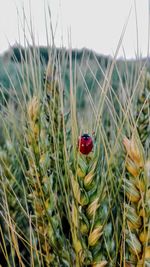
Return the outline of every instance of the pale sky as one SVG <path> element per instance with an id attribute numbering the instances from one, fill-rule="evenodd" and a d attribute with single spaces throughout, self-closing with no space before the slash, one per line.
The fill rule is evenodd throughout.
<path id="1" fill-rule="evenodd" d="M 35 43 L 37 44 L 46 45 L 46 33 L 44 9 L 44 1 L 46 7 L 48 2 L 51 10 L 53 27 L 55 31 L 55 45 L 69 47 L 68 34 L 71 30 L 71 44 L 72 48 L 80 48 L 87 47 L 101 54 L 108 55 L 113 55 L 116 49 L 124 26 L 128 19 L 127 27 L 123 38 L 122 45 L 118 54 L 119 57 L 124 56 L 124 51 L 127 58 L 134 58 L 138 51 L 143 57 L 147 56 L 148 50 L 149 28 L 149 0 L 44 0 L 0 0 L 0 54 L 8 48 L 10 42 L 12 46 L 15 42 L 24 43 L 23 33 L 22 29 L 24 24 L 23 13 L 23 6 L 28 23 L 30 23 L 30 12 L 33 24 L 33 31 L 35 35 Z M 48 30 L 50 38 L 50 26 L 48 14 L 48 7 L 46 8 Z M 31 43 L 27 27 L 25 25 L 26 36 L 30 43 Z M 136 18 L 137 19 L 138 31 L 136 25 Z M 19 16 L 17 13 L 17 7 L 18 8 Z"/>

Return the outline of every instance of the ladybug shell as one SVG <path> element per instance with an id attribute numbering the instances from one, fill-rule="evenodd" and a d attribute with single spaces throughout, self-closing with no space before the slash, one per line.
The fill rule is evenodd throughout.
<path id="1" fill-rule="evenodd" d="M 93 145 L 93 141 L 91 137 L 89 137 L 91 136 L 87 134 L 83 134 L 80 138 L 79 136 L 78 145 L 79 151 L 83 154 L 87 155 L 92 151 Z"/>

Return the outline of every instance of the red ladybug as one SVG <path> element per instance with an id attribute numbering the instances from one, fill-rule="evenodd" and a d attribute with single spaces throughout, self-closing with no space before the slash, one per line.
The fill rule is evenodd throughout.
<path id="1" fill-rule="evenodd" d="M 92 151 L 93 145 L 93 141 L 90 135 L 86 134 L 83 134 L 80 138 L 79 136 L 78 145 L 79 151 L 83 154 L 87 155 Z"/>

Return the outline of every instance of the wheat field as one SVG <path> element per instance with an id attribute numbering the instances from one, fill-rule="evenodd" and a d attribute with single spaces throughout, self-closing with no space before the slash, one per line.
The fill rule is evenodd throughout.
<path id="1" fill-rule="evenodd" d="M 0 62 L 0 73 L 6 73 L 0 86 L 0 231 L 0 267 L 80 267 L 84 266 L 99 267 L 150 267 L 150 135 L 150 75 L 148 58 L 143 59 L 139 57 L 134 61 L 122 60 L 117 60 L 117 54 L 120 48 L 125 30 L 124 28 L 113 58 L 98 57 L 95 52 L 86 50 L 79 51 L 71 49 L 56 48 L 53 40 L 52 44 L 47 43 L 46 51 L 46 60 L 42 57 L 40 47 L 34 46 L 34 36 L 32 46 L 28 45 L 23 50 L 20 46 L 12 49 L 8 59 Z"/>

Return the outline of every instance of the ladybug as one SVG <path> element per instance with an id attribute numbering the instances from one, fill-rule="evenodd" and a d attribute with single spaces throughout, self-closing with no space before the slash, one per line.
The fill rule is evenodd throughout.
<path id="1" fill-rule="evenodd" d="M 86 134 L 83 134 L 80 138 L 79 136 L 78 143 L 78 148 L 81 153 L 87 155 L 92 151 L 93 147 L 93 141 L 90 135 Z"/>

